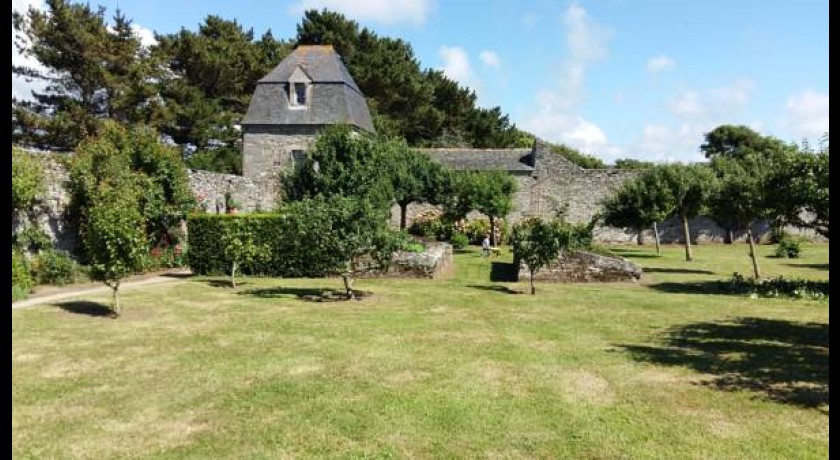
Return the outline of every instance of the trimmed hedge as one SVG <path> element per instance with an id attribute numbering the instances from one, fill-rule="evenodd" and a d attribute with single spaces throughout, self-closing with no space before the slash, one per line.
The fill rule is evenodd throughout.
<path id="1" fill-rule="evenodd" d="M 330 220 L 316 209 L 309 209 L 304 206 L 288 206 L 283 214 L 246 214 L 242 215 L 196 214 L 188 216 L 188 264 L 194 273 L 203 275 L 210 274 L 216 275 L 229 273 L 231 263 L 225 258 L 224 251 L 220 246 L 226 227 L 235 220 L 241 221 L 252 236 L 255 244 L 268 246 L 270 255 L 266 259 L 245 264 L 241 268 L 242 274 L 287 277 L 318 277 L 337 273 L 340 262 L 326 239 L 331 231 Z"/>

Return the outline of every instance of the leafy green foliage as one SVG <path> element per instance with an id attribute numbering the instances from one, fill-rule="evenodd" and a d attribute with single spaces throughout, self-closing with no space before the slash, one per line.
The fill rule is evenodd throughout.
<path id="1" fill-rule="evenodd" d="M 221 241 L 221 247 L 227 260 L 231 263 L 230 273 L 231 277 L 231 286 L 234 290 L 236 287 L 235 275 L 238 267 L 245 263 L 250 263 L 259 259 L 266 258 L 268 254 L 268 245 L 255 245 L 253 237 L 241 220 L 232 220 L 223 233 Z"/>
<path id="2" fill-rule="evenodd" d="M 583 168 L 590 169 L 604 169 L 608 166 L 604 162 L 597 158 L 589 155 L 584 154 L 577 150 L 564 144 L 554 144 L 548 143 L 549 149 L 554 153 L 561 155 L 571 162 Z"/>
<path id="3" fill-rule="evenodd" d="M 309 151 L 299 167 L 294 168 L 282 181 L 286 196 L 291 201 L 312 198 L 354 197 L 366 200 L 384 210 L 390 206 L 394 193 L 388 152 L 391 145 L 388 141 L 381 141 L 372 135 L 357 133 L 347 126 L 338 125 L 324 129 L 319 136 L 313 148 Z"/>
<path id="4" fill-rule="evenodd" d="M 48 284 L 61 286 L 75 282 L 78 274 L 78 267 L 75 261 L 71 257 L 69 253 L 65 251 L 50 249 L 51 250 L 41 251 L 36 255 L 31 264 L 31 270 L 39 284 Z"/>
<path id="5" fill-rule="evenodd" d="M 448 179 L 447 172 L 442 165 L 431 160 L 428 156 L 409 148 L 404 142 L 389 141 L 385 150 L 385 156 L 389 165 L 394 200 L 400 207 L 400 229 L 406 229 L 406 220 L 407 206 L 413 202 L 425 202 L 436 204 L 442 200 L 443 186 Z"/>
<path id="6" fill-rule="evenodd" d="M 534 277 L 537 271 L 557 260 L 562 251 L 583 249 L 591 247 L 592 237 L 592 226 L 578 224 L 574 225 L 565 223 L 557 219 L 547 220 L 533 218 L 521 222 L 514 226 L 512 240 L 515 264 L 524 262 L 529 269 L 530 275 L 531 294 L 535 294 Z"/>
<path id="7" fill-rule="evenodd" d="M 34 253 L 51 248 L 53 242 L 42 228 L 34 225 L 30 225 L 17 233 L 12 235 L 12 245 L 14 248 L 25 252 Z"/>
<path id="8" fill-rule="evenodd" d="M 656 164 L 652 162 L 628 158 L 624 159 L 619 159 L 615 160 L 613 167 L 616 169 L 632 170 L 649 169 L 655 167 Z"/>
<path id="9" fill-rule="evenodd" d="M 779 277 L 775 278 L 762 280 L 748 279 L 736 272 L 730 280 L 720 282 L 721 291 L 737 294 L 748 295 L 755 297 L 769 297 L 773 298 L 780 297 L 828 301 L 829 295 L 829 282 L 827 281 Z"/>
<path id="10" fill-rule="evenodd" d="M 468 246 L 470 242 L 469 238 L 465 234 L 461 233 L 455 233 L 452 237 L 450 242 L 451 242 L 453 248 L 457 250 L 462 249 Z"/>
<path id="11" fill-rule="evenodd" d="M 750 156 L 769 156 L 775 152 L 782 151 L 787 148 L 783 142 L 770 136 L 764 136 L 748 127 L 743 125 L 721 125 L 705 135 L 705 142 L 700 146 L 700 150 L 705 154 L 706 158 L 725 157 L 733 159 L 739 159 Z"/>
<path id="12" fill-rule="evenodd" d="M 146 220 L 137 205 L 141 193 L 139 186 L 127 181 L 114 182 L 108 181 L 97 185 L 90 197 L 90 203 L 85 212 L 85 224 L 80 231 L 90 260 L 90 274 L 92 279 L 102 281 L 113 290 L 113 310 L 116 315 L 120 315 L 119 286 L 124 278 L 143 269 L 148 243 L 146 232 Z"/>
<path id="13" fill-rule="evenodd" d="M 700 214 L 704 209 L 716 187 L 716 178 L 708 166 L 704 164 L 673 164 L 660 165 L 644 173 L 652 183 L 661 185 L 669 194 L 667 201 L 673 208 L 673 212 L 681 219 L 683 226 L 683 236 L 687 261 L 692 260 L 691 243 L 688 224 L 688 220 Z"/>
<path id="14" fill-rule="evenodd" d="M 43 167 L 38 158 L 34 155 L 13 147 L 12 152 L 12 210 L 21 211 L 29 209 L 39 196 L 45 192 Z"/>
<path id="15" fill-rule="evenodd" d="M 13 142 L 58 150 L 71 150 L 86 137 L 96 135 L 106 117 L 125 124 L 153 122 L 161 108 L 154 83 L 161 75 L 162 68 L 156 65 L 142 46 L 130 20 L 118 11 L 109 21 L 105 19 L 105 8 L 93 8 L 89 4 L 73 3 L 63 0 L 48 0 L 44 9 L 31 8 L 27 11 L 13 13 L 13 30 L 29 39 L 23 51 L 36 59 L 46 68 L 24 67 L 13 67 L 13 74 L 48 83 L 46 91 L 33 93 L 34 101 L 13 101 Z"/>
<path id="16" fill-rule="evenodd" d="M 667 185 L 659 181 L 659 176 L 655 174 L 643 174 L 622 184 L 617 190 L 602 203 L 604 209 L 602 219 L 606 225 L 622 228 L 631 228 L 638 232 L 666 219 L 672 212 L 675 206 L 672 195 L 667 188 Z"/>
<path id="17" fill-rule="evenodd" d="M 236 147 L 220 147 L 214 149 L 195 152 L 186 157 L 184 161 L 187 167 L 194 170 L 200 170 L 209 171 L 227 174 L 242 175 L 242 155 L 240 149 Z"/>
<path id="18" fill-rule="evenodd" d="M 793 149 L 776 156 L 767 186 L 768 202 L 772 204 L 770 210 L 777 223 L 786 223 L 803 228 L 810 228 L 828 239 L 830 233 L 829 218 L 829 150 L 813 153 L 797 149 Z"/>
<path id="19" fill-rule="evenodd" d="M 785 258 L 799 258 L 801 254 L 803 244 L 802 240 L 787 234 L 784 234 L 777 242 L 774 254 L 776 257 Z"/>
<path id="20" fill-rule="evenodd" d="M 80 146 L 70 164 L 70 187 L 74 209 L 81 222 L 80 228 L 84 229 L 94 197 L 103 183 L 119 183 L 138 190 L 139 196 L 130 206 L 136 209 L 143 218 L 146 239 L 154 243 L 166 235 L 168 229 L 179 222 L 194 205 L 194 199 L 189 188 L 187 174 L 179 155 L 174 149 L 161 144 L 155 131 L 142 127 L 127 129 L 114 123 L 106 123 L 100 136 L 86 140 Z M 84 251 L 89 252 L 94 249 L 85 244 Z"/>
<path id="21" fill-rule="evenodd" d="M 512 209 L 514 195 L 517 189 L 517 183 L 511 175 L 502 171 L 482 171 L 470 174 L 469 187 L 470 201 L 476 210 L 488 216 L 490 223 L 490 231 L 491 245 L 496 246 L 498 242 L 496 236 L 496 219 L 505 217 Z"/>
<path id="22" fill-rule="evenodd" d="M 26 298 L 32 285 L 32 280 L 30 274 L 30 269 L 28 261 L 22 253 L 18 251 L 12 250 L 12 263 L 11 267 L 12 277 L 12 301 L 22 300 Z"/>

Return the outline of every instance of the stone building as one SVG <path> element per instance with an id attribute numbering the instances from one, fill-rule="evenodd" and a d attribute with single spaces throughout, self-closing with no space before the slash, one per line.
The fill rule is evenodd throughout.
<path id="1" fill-rule="evenodd" d="M 364 131 L 374 132 L 369 111 L 363 95 L 332 46 L 321 46 L 300 46 L 267 75 L 258 81 L 248 111 L 242 123 L 243 141 L 243 176 L 250 178 L 267 177 L 287 168 L 312 144 L 318 131 L 326 125 L 347 124 Z"/>
<path id="2" fill-rule="evenodd" d="M 317 132 L 327 124 L 348 124 L 362 131 L 374 132 L 369 111 L 363 95 L 332 46 L 300 46 L 267 75 L 258 82 L 247 114 L 242 124 L 243 136 L 243 177 L 256 181 L 276 177 L 277 173 L 287 170 L 313 144 Z M 495 169 L 507 171 L 517 179 L 519 186 L 510 220 L 518 220 L 525 216 L 553 214 L 562 204 L 568 203 L 567 216 L 571 221 L 588 221 L 598 209 L 598 202 L 614 187 L 634 172 L 618 170 L 590 170 L 584 169 L 549 151 L 543 143 L 536 142 L 532 149 L 420 149 L 435 160 L 459 170 L 488 170 Z M 409 206 L 409 221 L 430 206 L 418 203 Z"/>

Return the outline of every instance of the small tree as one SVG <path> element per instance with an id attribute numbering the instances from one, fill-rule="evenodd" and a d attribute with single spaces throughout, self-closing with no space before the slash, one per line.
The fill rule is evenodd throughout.
<path id="1" fill-rule="evenodd" d="M 517 188 L 516 180 L 510 174 L 500 171 L 483 171 L 474 174 L 470 182 L 472 187 L 472 201 L 476 210 L 488 216 L 490 223 L 490 244 L 496 247 L 496 219 L 505 217 L 511 211 L 513 204 L 513 198 Z"/>
<path id="2" fill-rule="evenodd" d="M 93 279 L 102 281 L 113 290 L 112 311 L 118 317 L 121 313 L 119 294 L 120 284 L 124 278 L 142 269 L 148 244 L 145 232 L 145 219 L 136 205 L 139 196 L 138 187 L 128 180 L 113 184 L 106 182 L 100 183 L 91 197 L 90 206 L 86 208 L 85 223 L 81 230 L 82 235 L 90 259 L 91 275 Z"/>
<path id="3" fill-rule="evenodd" d="M 665 189 L 670 193 L 669 201 L 674 204 L 674 212 L 680 219 L 682 223 L 685 248 L 685 256 L 687 261 L 692 261 L 692 256 L 689 223 L 689 219 L 696 217 L 703 209 L 714 188 L 715 178 L 709 167 L 703 164 L 692 164 L 688 165 L 676 163 L 675 164 L 661 165 L 648 172 L 655 176 L 651 180 L 664 185 Z"/>
<path id="4" fill-rule="evenodd" d="M 531 295 L 535 294 L 534 276 L 539 270 L 557 259 L 564 251 L 588 248 L 591 244 L 593 223 L 587 224 L 567 224 L 558 219 L 554 219 L 546 221 L 538 218 L 532 218 L 515 225 L 513 231 L 513 247 L 515 260 L 526 263 L 530 276 Z"/>
<path id="5" fill-rule="evenodd" d="M 658 232 L 656 224 L 666 218 L 672 211 L 674 207 L 670 194 L 665 185 L 658 181 L 658 176 L 654 174 L 644 174 L 624 184 L 603 202 L 604 210 L 602 217 L 606 225 L 624 228 L 631 228 L 639 234 L 638 241 L 642 245 L 642 232 L 647 228 L 653 226 L 657 254 L 661 253 Z"/>
<path id="6" fill-rule="evenodd" d="M 537 218 L 533 218 L 515 225 L 513 229 L 513 248 L 515 259 L 524 262 L 528 268 L 530 276 L 530 286 L 532 296 L 536 293 L 534 281 L 536 272 L 556 259 L 560 251 L 559 241 L 557 237 L 556 223 L 552 221 L 544 221 Z"/>
<path id="7" fill-rule="evenodd" d="M 400 246 L 401 234 L 389 229 L 384 214 L 376 207 L 364 199 L 350 198 L 335 198 L 319 205 L 325 206 L 331 211 L 334 247 L 336 256 L 341 266 L 341 275 L 348 300 L 355 298 L 353 284 L 358 273 L 372 269 L 386 269 L 392 255 Z"/>
<path id="8" fill-rule="evenodd" d="M 712 160 L 712 169 L 718 174 L 719 182 L 714 194 L 710 197 L 709 206 L 711 213 L 715 215 L 725 215 L 733 228 L 746 230 L 755 279 L 760 279 L 760 271 L 754 245 L 754 240 L 751 228 L 754 222 L 768 215 L 766 187 L 769 170 L 769 166 L 765 159 L 753 154 L 736 159 L 725 157 L 717 157 Z"/>
<path id="9" fill-rule="evenodd" d="M 237 270 L 244 264 L 250 263 L 267 257 L 269 249 L 266 245 L 259 245 L 255 244 L 251 233 L 243 220 L 236 218 L 232 218 L 227 224 L 221 240 L 221 246 L 224 252 L 226 259 L 231 263 L 231 285 L 232 289 L 236 290 L 236 282 L 235 278 Z"/>
<path id="10" fill-rule="evenodd" d="M 443 168 L 440 164 L 433 161 L 427 156 L 415 150 L 411 149 L 403 142 L 389 141 L 387 145 L 387 155 L 389 160 L 394 198 L 400 209 L 400 230 L 406 230 L 407 208 L 411 202 L 427 202 L 436 204 L 439 196 L 439 185 Z"/>

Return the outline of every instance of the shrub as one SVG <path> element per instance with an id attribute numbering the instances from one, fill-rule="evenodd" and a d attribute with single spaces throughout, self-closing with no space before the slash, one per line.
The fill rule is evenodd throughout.
<path id="1" fill-rule="evenodd" d="M 401 249 L 404 251 L 416 253 L 420 253 L 425 251 L 426 247 L 422 242 L 416 241 L 407 241 L 403 243 Z"/>
<path id="2" fill-rule="evenodd" d="M 802 240 L 787 234 L 785 234 L 778 240 L 774 255 L 781 258 L 799 258 L 802 250 Z"/>
<path id="3" fill-rule="evenodd" d="M 454 249 L 462 249 L 466 247 L 470 242 L 468 237 L 462 233 L 455 233 L 451 239 L 451 243 Z"/>
<path id="4" fill-rule="evenodd" d="M 34 259 L 32 265 L 32 271 L 39 284 L 51 284 L 59 286 L 72 283 L 76 280 L 77 272 L 77 264 L 70 256 L 68 252 L 54 249 L 50 249 L 45 251 L 41 251 Z"/>
<path id="5" fill-rule="evenodd" d="M 39 159 L 35 156 L 15 148 L 12 148 L 12 205 L 14 210 L 23 210 L 29 208 L 35 201 L 38 196 L 44 192 L 43 167 Z"/>
<path id="6" fill-rule="evenodd" d="M 25 300 L 28 296 L 28 289 L 24 289 L 24 288 L 18 285 L 12 285 L 12 302 L 21 300 Z"/>
<path id="7" fill-rule="evenodd" d="M 13 301 L 25 299 L 32 284 L 30 273 L 29 265 L 25 257 L 22 253 L 12 250 L 12 285 Z"/>
<path id="8" fill-rule="evenodd" d="M 25 252 L 34 253 L 51 248 L 53 243 L 50 238 L 43 229 L 37 226 L 27 226 L 24 230 L 12 235 L 12 243 L 15 248 Z"/>
<path id="9" fill-rule="evenodd" d="M 727 293 L 749 295 L 753 297 L 783 297 L 827 301 L 829 296 L 829 281 L 798 279 L 787 279 L 781 276 L 777 278 L 761 280 L 757 281 L 743 276 L 736 272 L 730 280 L 720 282 L 720 287 L 722 291 Z"/>
<path id="10" fill-rule="evenodd" d="M 416 218 L 409 227 L 408 233 L 413 235 L 440 240 L 446 240 L 450 238 L 453 232 L 453 224 L 446 219 L 441 212 L 434 210 L 430 210 L 425 212 Z"/>

